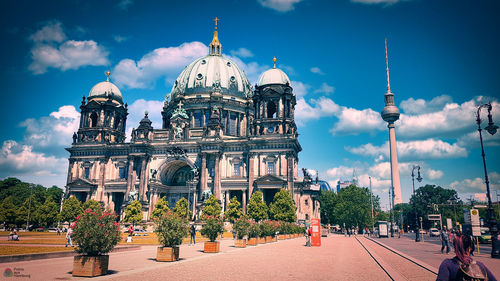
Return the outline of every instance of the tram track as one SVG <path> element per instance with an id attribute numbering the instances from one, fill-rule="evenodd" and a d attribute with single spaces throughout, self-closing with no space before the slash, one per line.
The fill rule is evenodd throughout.
<path id="1" fill-rule="evenodd" d="M 389 247 L 370 238 L 356 236 L 355 238 L 359 243 L 387 275 L 392 280 L 409 280 L 413 281 L 428 280 L 436 280 L 437 274 L 437 269 L 422 262 L 397 251 Z"/>

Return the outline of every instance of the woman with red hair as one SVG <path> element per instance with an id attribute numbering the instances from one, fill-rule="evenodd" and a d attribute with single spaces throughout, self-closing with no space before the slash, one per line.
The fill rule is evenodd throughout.
<path id="1" fill-rule="evenodd" d="M 481 280 L 496 281 L 496 279 L 488 268 L 482 263 L 478 261 L 473 261 L 470 255 L 473 243 L 470 237 L 465 235 L 457 235 L 453 241 L 456 256 L 451 259 L 446 259 L 440 264 L 438 275 L 436 280 L 440 281 L 457 280 Z"/>

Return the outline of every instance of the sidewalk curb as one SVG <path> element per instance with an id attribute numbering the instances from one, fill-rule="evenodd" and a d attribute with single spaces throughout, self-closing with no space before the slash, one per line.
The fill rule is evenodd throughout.
<path id="1" fill-rule="evenodd" d="M 28 261 L 41 259 L 45 259 L 65 257 L 69 257 L 77 255 L 78 253 L 71 251 L 64 251 L 62 252 L 39 253 L 29 254 L 25 254 L 5 256 L 0 256 L 0 263 L 6 263 L 24 261 Z M 127 251 L 134 250 L 139 250 L 142 246 L 125 246 L 123 247 L 118 247 L 112 250 L 112 253 L 117 252 Z"/>
<path id="2" fill-rule="evenodd" d="M 381 242 L 375 240 L 369 237 L 364 237 L 375 243 L 393 252 L 423 268 L 437 275 L 439 270 L 436 268 L 420 260 L 413 257 L 407 255 L 389 246 L 388 246 Z"/>

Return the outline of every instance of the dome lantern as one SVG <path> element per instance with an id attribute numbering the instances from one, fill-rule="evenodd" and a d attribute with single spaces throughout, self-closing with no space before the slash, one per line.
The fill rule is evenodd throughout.
<path id="1" fill-rule="evenodd" d="M 222 46 L 220 42 L 219 41 L 218 36 L 217 23 L 219 19 L 217 17 L 214 19 L 215 23 L 215 27 L 213 39 L 209 46 L 209 54 L 212 55 L 221 56 L 222 52 Z"/>

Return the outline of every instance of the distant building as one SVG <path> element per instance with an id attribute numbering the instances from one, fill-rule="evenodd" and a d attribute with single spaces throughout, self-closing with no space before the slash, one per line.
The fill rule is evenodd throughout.
<path id="1" fill-rule="evenodd" d="M 348 181 L 350 180 L 343 181 L 339 180 L 337 183 L 336 189 L 338 193 L 342 188 L 343 188 L 347 187 L 353 184 L 353 181 Z"/>

